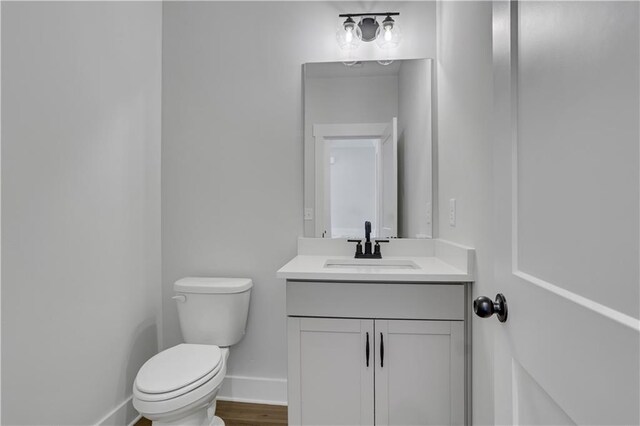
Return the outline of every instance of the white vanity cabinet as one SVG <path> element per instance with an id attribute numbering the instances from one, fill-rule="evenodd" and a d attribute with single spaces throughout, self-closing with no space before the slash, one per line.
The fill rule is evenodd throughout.
<path id="1" fill-rule="evenodd" d="M 288 321 L 289 351 L 289 425 L 374 425 L 374 359 L 373 352 L 374 324 L 372 320 L 290 317 Z M 370 359 L 368 365 L 365 358 L 367 336 L 370 344 Z"/>
<path id="2" fill-rule="evenodd" d="M 467 403 L 467 338 L 467 285 L 463 283 L 406 283 L 291 281 L 287 282 L 289 424 L 295 425 L 462 425 L 466 423 Z"/>
<path id="3" fill-rule="evenodd" d="M 464 401 L 464 321 L 375 320 L 376 354 L 375 374 L 375 425 L 464 425 L 465 406 Z M 379 354 L 381 345 L 384 349 L 384 358 Z"/>

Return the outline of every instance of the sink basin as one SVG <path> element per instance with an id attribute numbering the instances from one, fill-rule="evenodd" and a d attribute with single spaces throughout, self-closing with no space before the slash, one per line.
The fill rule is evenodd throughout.
<path id="1" fill-rule="evenodd" d="M 328 259 L 325 263 L 324 268 L 341 268 L 362 269 L 373 270 L 371 269 L 382 270 L 386 270 L 419 269 L 419 268 L 414 262 L 409 260 L 395 259 L 390 260 L 386 259 L 357 259 Z"/>

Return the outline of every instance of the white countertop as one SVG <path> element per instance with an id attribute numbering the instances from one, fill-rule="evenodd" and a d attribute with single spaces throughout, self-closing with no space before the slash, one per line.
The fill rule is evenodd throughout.
<path id="1" fill-rule="evenodd" d="M 389 255 L 383 254 L 383 260 L 370 259 L 366 262 L 375 265 L 377 261 L 381 263 L 408 262 L 413 264 L 414 268 L 389 269 L 365 265 L 342 267 L 335 265 L 326 268 L 327 262 L 353 262 L 353 255 L 345 256 L 345 246 L 350 251 L 352 244 L 345 245 L 345 241 L 330 242 L 320 239 L 305 239 L 299 241 L 299 254 L 277 271 L 277 277 L 289 280 L 347 281 L 422 282 L 473 282 L 473 266 L 474 250 L 441 240 L 395 240 L 383 248 Z"/>
<path id="2" fill-rule="evenodd" d="M 465 282 L 472 281 L 471 276 L 465 271 L 456 268 L 436 257 L 385 257 L 384 260 L 406 260 L 414 262 L 417 267 L 416 269 L 382 269 L 365 266 L 339 268 L 339 267 L 325 268 L 326 261 L 341 259 L 349 260 L 353 257 L 345 257 L 321 255 L 298 255 L 280 269 L 277 273 L 277 277 L 293 280 L 372 281 L 432 282 Z"/>

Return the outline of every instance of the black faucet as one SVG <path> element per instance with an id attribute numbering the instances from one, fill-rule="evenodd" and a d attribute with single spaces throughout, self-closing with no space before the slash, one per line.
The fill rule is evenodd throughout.
<path id="1" fill-rule="evenodd" d="M 362 240 L 358 239 L 349 239 L 348 241 L 357 243 L 356 247 L 355 258 L 362 258 L 381 259 L 382 257 L 380 247 L 380 243 L 387 243 L 390 241 L 386 239 L 375 240 L 375 244 L 374 249 L 372 254 L 372 244 L 370 239 L 371 229 L 371 224 L 369 221 L 365 221 L 365 235 L 364 254 L 363 252 L 362 243 L 361 245 Z"/>
<path id="2" fill-rule="evenodd" d="M 365 241 L 364 252 L 364 256 L 371 256 L 372 254 L 372 247 L 370 239 L 371 229 L 371 222 L 367 221 L 365 221 Z"/>

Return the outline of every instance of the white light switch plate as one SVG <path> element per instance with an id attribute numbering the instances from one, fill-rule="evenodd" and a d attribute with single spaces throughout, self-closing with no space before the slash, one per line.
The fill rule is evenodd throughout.
<path id="1" fill-rule="evenodd" d="M 453 227 L 457 226 L 456 225 L 456 200 L 452 198 L 452 199 L 449 200 L 449 225 Z"/>

